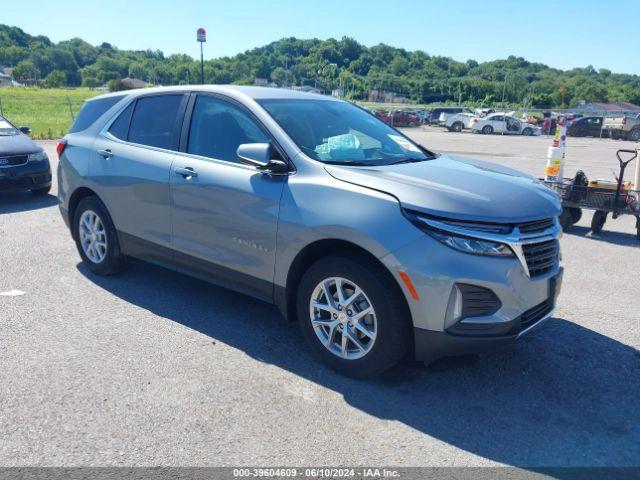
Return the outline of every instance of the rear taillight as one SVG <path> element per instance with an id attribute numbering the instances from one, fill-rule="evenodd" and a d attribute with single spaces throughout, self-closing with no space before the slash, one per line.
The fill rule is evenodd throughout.
<path id="1" fill-rule="evenodd" d="M 476 123 L 478 122 L 477 118 L 473 117 L 471 120 L 471 123 Z"/>
<path id="2" fill-rule="evenodd" d="M 628 124 L 627 123 L 627 119 L 628 118 L 624 117 L 622 123 L 624 125 Z"/>
<path id="3" fill-rule="evenodd" d="M 59 158 L 61 156 L 65 149 L 67 145 L 67 141 L 63 139 L 57 143 L 56 150 Z"/>
<path id="4" fill-rule="evenodd" d="M 576 121 L 572 121 L 570 124 L 570 126 L 574 126 L 578 123 Z"/>

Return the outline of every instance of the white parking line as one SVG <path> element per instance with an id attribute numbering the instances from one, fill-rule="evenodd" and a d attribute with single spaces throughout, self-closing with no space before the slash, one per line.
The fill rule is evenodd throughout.
<path id="1" fill-rule="evenodd" d="M 0 296 L 12 297 L 25 295 L 27 293 L 26 292 L 19 290 L 13 289 L 15 290 L 3 291 L 5 292 L 0 292 Z"/>

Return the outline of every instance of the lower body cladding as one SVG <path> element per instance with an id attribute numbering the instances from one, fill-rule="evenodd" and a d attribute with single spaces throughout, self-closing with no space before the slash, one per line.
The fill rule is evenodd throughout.
<path id="1" fill-rule="evenodd" d="M 33 190 L 39 190 L 51 187 L 52 181 L 51 171 L 48 162 L 29 162 L 20 166 L 0 167 L 0 191 Z"/>
<path id="2" fill-rule="evenodd" d="M 416 359 L 427 362 L 443 357 L 476 352 L 511 343 L 540 324 L 552 315 L 561 286 L 563 270 L 557 261 L 543 274 L 531 277 L 516 257 L 503 258 L 468 254 L 452 249 L 426 236 L 380 259 L 399 279 L 412 315 L 414 331 Z M 402 278 L 411 282 L 411 288 Z"/>

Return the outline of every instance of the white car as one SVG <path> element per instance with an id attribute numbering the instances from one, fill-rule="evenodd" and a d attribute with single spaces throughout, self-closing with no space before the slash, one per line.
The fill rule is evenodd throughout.
<path id="1" fill-rule="evenodd" d="M 520 135 L 528 136 L 535 135 L 540 135 L 541 131 L 540 127 L 521 121 L 511 116 L 500 113 L 495 113 L 482 118 L 473 118 L 471 121 L 471 128 L 474 133 L 492 134 L 494 133 Z"/>
<path id="2" fill-rule="evenodd" d="M 440 113 L 437 124 L 441 126 L 445 126 L 449 118 L 461 114 L 474 114 L 475 112 L 469 108 L 449 108 L 451 109 L 446 109 Z"/>
<path id="3" fill-rule="evenodd" d="M 444 125 L 450 132 L 460 132 L 464 129 L 470 129 L 472 120 L 476 116 L 472 113 L 458 113 L 456 114 L 450 114 L 446 115 Z"/>

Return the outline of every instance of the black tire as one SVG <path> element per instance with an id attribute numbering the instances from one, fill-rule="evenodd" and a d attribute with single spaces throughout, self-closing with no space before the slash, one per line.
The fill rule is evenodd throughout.
<path id="1" fill-rule="evenodd" d="M 528 128 L 526 128 L 522 131 L 522 135 L 525 136 L 531 136 L 533 132 L 532 129 Z"/>
<path id="2" fill-rule="evenodd" d="M 51 185 L 48 185 L 50 186 L 35 189 L 31 189 L 30 191 L 33 195 L 40 196 L 48 195 L 51 189 Z"/>
<path id="3" fill-rule="evenodd" d="M 408 351 L 412 335 L 410 314 L 398 285 L 387 271 L 363 257 L 345 254 L 326 257 L 313 264 L 302 277 L 297 292 L 296 306 L 297 318 L 306 341 L 323 362 L 331 368 L 345 375 L 356 378 L 367 378 L 381 374 L 396 365 Z M 329 351 L 317 336 L 310 320 L 310 303 L 315 289 L 322 281 L 332 277 L 339 277 L 347 279 L 358 285 L 369 299 L 376 313 L 377 321 L 377 330 L 375 342 L 364 356 L 358 359 L 344 359 Z"/>
<path id="4" fill-rule="evenodd" d="M 636 141 L 636 142 L 640 140 L 640 130 L 639 128 L 635 128 L 628 133 L 627 138 L 632 141 Z"/>
<path id="5" fill-rule="evenodd" d="M 577 223 L 581 220 L 582 216 L 582 212 L 583 213 L 581 208 L 580 208 L 573 207 L 568 209 L 569 212 L 571 216 L 572 221 L 572 225 Z"/>
<path id="6" fill-rule="evenodd" d="M 462 122 L 457 121 L 452 124 L 452 131 L 457 133 L 462 132 L 463 128 L 463 126 Z"/>
<path id="7" fill-rule="evenodd" d="M 104 204 L 95 196 L 89 196 L 82 199 L 76 208 L 73 221 L 73 235 L 79 253 L 85 266 L 98 275 L 112 275 L 120 272 L 128 266 L 128 258 L 122 254 L 117 233 L 110 216 Z M 106 253 L 103 260 L 97 263 L 88 258 L 83 249 L 81 243 L 79 231 L 80 227 L 80 220 L 84 212 L 89 210 L 94 212 L 100 219 L 104 227 L 107 241 Z"/>
<path id="8" fill-rule="evenodd" d="M 483 134 L 488 135 L 493 133 L 493 127 L 489 125 L 487 125 L 483 127 L 481 131 L 482 131 Z"/>
<path id="9" fill-rule="evenodd" d="M 591 226 L 591 231 L 594 233 L 600 233 L 605 225 L 607 218 L 608 212 L 604 211 L 595 211 L 592 219 Z"/>
<path id="10" fill-rule="evenodd" d="M 571 214 L 569 210 L 567 209 L 563 209 L 563 210 L 559 217 L 559 222 L 563 230 L 567 230 L 569 228 L 573 225 L 573 219 Z"/>

